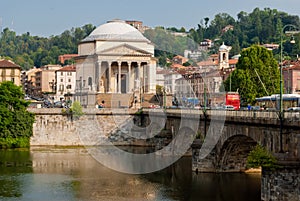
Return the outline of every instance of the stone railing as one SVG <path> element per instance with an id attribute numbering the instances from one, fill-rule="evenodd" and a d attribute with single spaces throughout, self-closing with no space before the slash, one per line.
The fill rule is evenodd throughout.
<path id="1" fill-rule="evenodd" d="M 264 118 L 273 119 L 279 119 L 279 112 L 277 111 L 240 111 L 220 110 L 206 110 L 206 114 L 209 116 L 213 115 L 220 116 L 238 117 L 247 118 L 255 118 L 262 119 L 260 118 L 266 119 Z M 204 114 L 203 110 L 189 109 L 166 109 L 165 112 L 168 114 L 172 115 L 191 114 L 195 115 L 197 114 L 202 115 Z M 284 118 L 288 120 L 290 120 L 289 119 L 300 120 L 300 112 L 284 112 Z M 158 108 L 160 109 L 155 109 L 143 108 L 143 112 L 149 113 L 148 112 L 150 111 L 159 113 L 164 111 L 164 109 Z"/>
<path id="2" fill-rule="evenodd" d="M 107 108 L 103 108 L 99 109 L 95 108 L 83 108 L 82 110 L 84 114 L 90 115 L 94 114 L 99 115 L 117 115 L 128 114 L 132 115 L 138 112 L 138 109 L 130 108 L 112 108 L 114 109 Z M 29 111 L 36 114 L 52 115 L 53 114 L 63 114 L 63 111 L 67 109 L 61 108 L 28 108 L 28 112 Z"/>

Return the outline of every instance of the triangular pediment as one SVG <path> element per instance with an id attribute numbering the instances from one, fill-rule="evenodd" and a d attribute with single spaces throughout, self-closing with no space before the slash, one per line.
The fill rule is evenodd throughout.
<path id="1" fill-rule="evenodd" d="M 99 52 L 99 54 L 104 55 L 137 55 L 151 55 L 151 53 L 146 51 L 132 46 L 127 44 L 123 44 L 121 45 L 120 45 L 110 48 L 104 50 Z"/>

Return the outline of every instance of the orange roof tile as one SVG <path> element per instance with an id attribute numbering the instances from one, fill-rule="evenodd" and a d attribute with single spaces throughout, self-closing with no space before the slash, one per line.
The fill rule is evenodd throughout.
<path id="1" fill-rule="evenodd" d="M 176 68 L 185 69 L 186 67 L 182 65 L 178 64 L 173 64 L 172 63 L 171 68 Z"/>
<path id="2" fill-rule="evenodd" d="M 3 59 L 4 60 L 0 60 L 0 67 L 13 68 L 22 68 L 20 66 L 11 61 Z"/>
<path id="3" fill-rule="evenodd" d="M 75 65 L 69 65 L 71 66 L 66 66 L 56 71 L 63 72 L 70 71 L 75 72 L 76 70 L 76 69 Z"/>
<path id="4" fill-rule="evenodd" d="M 230 65 L 237 64 L 238 60 L 239 59 L 229 59 L 229 63 Z"/>

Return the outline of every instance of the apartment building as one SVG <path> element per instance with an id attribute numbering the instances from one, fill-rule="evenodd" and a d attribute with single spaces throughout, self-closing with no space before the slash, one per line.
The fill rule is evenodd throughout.
<path id="1" fill-rule="evenodd" d="M 21 86 L 21 67 L 13 62 L 9 60 L 2 59 L 1 61 L 0 59 L 0 82 L 7 81 L 12 81 L 15 85 L 20 86 Z"/>

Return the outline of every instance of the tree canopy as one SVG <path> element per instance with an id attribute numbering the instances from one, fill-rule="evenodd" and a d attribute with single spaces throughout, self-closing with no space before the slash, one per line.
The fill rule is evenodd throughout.
<path id="1" fill-rule="evenodd" d="M 65 31 L 61 34 L 57 36 L 52 36 L 48 38 L 36 36 L 31 36 L 29 32 L 21 35 L 17 35 L 14 31 L 4 28 L 0 36 L 0 55 L 4 57 L 8 57 L 13 59 L 15 63 L 21 66 L 24 70 L 28 70 L 34 66 L 38 67 L 49 64 L 59 64 L 58 56 L 62 54 L 66 54 L 77 53 L 77 49 L 78 43 L 92 32 L 96 28 L 92 24 L 87 24 L 80 28 L 74 28 Z"/>
<path id="2" fill-rule="evenodd" d="M 144 35 L 156 45 L 155 57 L 158 57 L 160 65 L 166 65 L 166 58 L 171 58 L 177 54 L 183 55 L 185 49 L 196 50 L 198 44 L 205 39 L 211 39 L 215 45 L 210 51 L 211 55 L 217 53 L 218 49 L 222 42 L 233 47 L 230 52 L 230 56 L 239 54 L 241 49 L 246 48 L 254 44 L 262 44 L 273 43 L 280 44 L 282 28 L 287 24 L 291 24 L 300 30 L 300 21 L 299 16 L 291 15 L 274 9 L 266 8 L 262 10 L 255 8 L 250 14 L 243 11 L 239 12 L 236 19 L 226 13 L 220 13 L 215 15 L 213 19 L 206 17 L 200 20 L 199 24 L 187 31 L 184 27 L 179 28 L 173 27 L 168 28 L 160 27 L 153 29 L 146 30 Z M 96 28 L 92 24 L 88 24 L 81 27 L 64 31 L 61 35 L 47 37 L 33 36 L 28 32 L 18 36 L 14 31 L 4 28 L 0 36 L 0 56 L 10 58 L 16 63 L 26 70 L 34 66 L 39 67 L 48 64 L 59 64 L 58 56 L 62 54 L 68 54 L 77 53 L 77 49 L 78 43 L 92 32 Z M 295 35 L 296 43 L 292 47 L 288 42 L 289 36 L 284 36 L 283 50 L 283 54 L 295 59 L 300 51 L 300 34 Z M 274 51 L 275 58 L 279 59 L 279 49 Z"/>
<path id="3" fill-rule="evenodd" d="M 273 94 L 279 93 L 280 87 L 280 72 L 278 66 L 278 62 L 274 59 L 272 51 L 258 45 L 254 45 L 250 47 L 245 49 L 241 52 L 241 56 L 236 66 L 236 70 L 231 73 L 231 74 L 224 83 L 226 92 L 230 90 L 230 85 L 232 91 L 239 91 L 242 100 L 244 104 L 252 104 L 255 102 L 255 98 Z"/>
<path id="4" fill-rule="evenodd" d="M 0 83 L 0 148 L 7 147 L 16 147 L 29 146 L 29 139 L 31 135 L 32 137 L 33 132 L 32 128 L 34 120 L 34 115 L 26 110 L 29 102 L 24 100 L 24 94 L 21 88 L 15 85 L 9 81 L 4 82 Z"/>
<path id="5" fill-rule="evenodd" d="M 290 15 L 284 12 L 279 11 L 275 9 L 266 8 L 262 10 L 255 8 L 250 14 L 242 11 L 237 14 L 237 20 L 236 20 L 226 13 L 217 14 L 213 20 L 209 23 L 209 18 L 203 18 L 197 26 L 197 28 L 192 28 L 189 32 L 189 37 L 198 43 L 199 43 L 205 39 L 212 39 L 215 43 L 217 47 L 223 42 L 232 47 L 230 54 L 231 56 L 239 54 L 240 50 L 248 47 L 254 44 L 260 44 L 275 43 L 280 44 L 280 37 L 283 26 L 291 24 L 300 30 L 300 21 L 299 16 L 294 15 Z M 284 55 L 287 54 L 294 58 L 297 56 L 297 52 L 300 52 L 300 38 L 299 34 L 295 36 L 299 42 L 292 47 L 288 42 L 284 42 Z M 279 59 L 279 49 L 275 53 Z M 229 25 L 233 27 L 229 29 L 224 28 Z M 217 49 L 212 49 L 212 53 L 216 53 Z"/>

